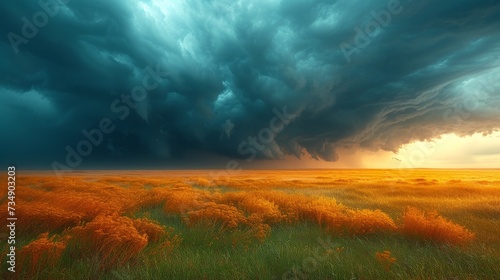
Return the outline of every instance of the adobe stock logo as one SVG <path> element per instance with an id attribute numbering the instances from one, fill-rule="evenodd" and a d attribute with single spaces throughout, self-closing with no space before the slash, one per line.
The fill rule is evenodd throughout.
<path id="1" fill-rule="evenodd" d="M 23 24 L 20 31 L 20 35 L 14 32 L 10 32 L 6 35 L 15 53 L 17 54 L 20 52 L 19 47 L 22 44 L 28 44 L 30 39 L 32 39 L 39 34 L 39 29 L 44 27 L 49 23 L 49 19 L 54 17 L 60 12 L 60 7 L 68 3 L 71 0 L 45 0 L 47 1 L 39 0 L 38 5 L 41 9 L 32 15 L 31 20 L 26 17 L 22 17 L 21 20 Z"/>
<path id="2" fill-rule="evenodd" d="M 364 25 L 364 29 L 358 26 L 354 27 L 355 35 L 353 39 L 354 46 L 346 42 L 342 42 L 339 46 L 346 59 L 349 64 L 352 60 L 351 56 L 356 53 L 359 54 L 364 49 L 371 43 L 373 38 L 381 31 L 383 27 L 387 27 L 390 23 L 393 15 L 399 14 L 403 11 L 403 7 L 399 0 L 390 0 L 387 5 L 387 9 L 379 10 L 381 11 L 376 12 L 372 10 L 370 14 L 373 18 Z"/>
<path id="3" fill-rule="evenodd" d="M 241 156 L 248 155 L 246 159 L 247 162 L 251 162 L 256 159 L 259 151 L 262 152 L 271 148 L 268 145 L 274 142 L 275 136 L 284 130 L 286 126 L 298 117 L 297 113 L 292 114 L 287 112 L 287 108 L 285 105 L 281 112 L 276 108 L 273 108 L 274 117 L 269 121 L 269 125 L 259 130 L 256 136 L 249 136 L 246 141 L 242 141 L 238 146 L 238 152 Z M 218 179 L 221 177 L 229 177 L 238 173 L 242 170 L 240 162 L 236 160 L 228 160 L 225 170 L 218 172 L 210 172 L 209 177 L 213 180 Z"/>
<path id="4" fill-rule="evenodd" d="M 238 145 L 238 151 L 240 155 L 244 155 L 249 154 L 250 156 L 246 159 L 248 163 L 252 161 L 257 157 L 258 151 L 263 151 L 270 148 L 266 147 L 273 142 L 276 135 L 282 131 L 286 126 L 298 116 L 297 114 L 291 114 L 287 112 L 287 108 L 288 107 L 284 106 L 282 112 L 275 108 L 272 110 L 275 115 L 269 122 L 269 127 L 264 128 L 259 131 L 257 137 L 253 136 L 248 136 L 248 142 L 244 141 Z"/>
<path id="5" fill-rule="evenodd" d="M 73 171 L 73 168 L 77 168 L 83 162 L 83 158 L 91 155 L 95 147 L 99 147 L 103 142 L 105 136 L 112 133 L 117 127 L 111 118 L 103 117 L 98 123 L 97 127 L 90 130 L 85 129 L 81 130 L 84 138 L 73 147 L 68 144 L 65 148 L 66 151 L 65 164 L 61 163 L 57 161 L 53 161 L 51 165 L 58 178 L 66 172 Z M 118 115 L 116 117 L 123 122 L 130 114 L 131 110 L 137 108 L 140 103 L 147 102 L 148 92 L 152 91 L 159 87 L 162 82 L 170 75 L 169 72 L 163 72 L 160 68 L 160 64 L 158 64 L 155 71 L 150 65 L 143 70 L 147 73 L 141 81 L 141 83 L 133 88 L 129 94 L 121 94 L 120 98 L 116 98 L 110 105 L 110 111 Z"/>

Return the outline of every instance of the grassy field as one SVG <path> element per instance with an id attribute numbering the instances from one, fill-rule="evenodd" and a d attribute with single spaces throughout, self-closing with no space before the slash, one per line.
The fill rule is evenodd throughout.
<path id="1" fill-rule="evenodd" d="M 2 279 L 304 279 L 499 279 L 500 269 L 500 170 L 288 170 L 284 171 L 244 171 L 234 174 L 218 171 L 98 171 L 76 172 L 59 178 L 48 172 L 18 172 L 16 188 L 16 273 L 7 271 L 9 247 L 6 243 L 9 233 L 4 225 L 2 232 Z M 7 187 L 0 190 L 3 222 L 7 220 Z"/>

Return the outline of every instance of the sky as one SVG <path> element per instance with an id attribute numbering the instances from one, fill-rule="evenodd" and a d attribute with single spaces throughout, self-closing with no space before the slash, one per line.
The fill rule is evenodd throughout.
<path id="1" fill-rule="evenodd" d="M 0 131 L 0 158 L 7 164 L 15 164 L 21 168 L 65 170 L 99 168 L 406 168 L 420 167 L 441 168 L 500 168 L 500 2 L 493 0 L 422 1 L 299 0 L 277 1 L 112 0 L 104 1 L 47 0 L 35 1 L 20 0 L 0 2 Z"/>

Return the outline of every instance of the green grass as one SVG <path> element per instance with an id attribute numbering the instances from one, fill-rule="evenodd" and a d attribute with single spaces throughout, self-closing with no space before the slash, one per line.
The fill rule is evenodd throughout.
<path id="1" fill-rule="evenodd" d="M 488 254 L 487 250 L 476 243 L 467 248 L 459 248 L 420 242 L 393 235 L 359 237 L 337 237 L 329 235 L 315 225 L 307 223 L 299 223 L 292 225 L 274 225 L 271 234 L 264 242 L 249 239 L 234 246 L 232 239 L 245 240 L 245 230 L 220 232 L 217 228 L 208 228 L 187 227 L 179 216 L 165 215 L 159 206 L 136 213 L 136 217 L 147 216 L 169 226 L 174 227 L 184 241 L 170 254 L 166 256 L 153 255 L 156 244 L 149 245 L 134 262 L 110 271 L 99 271 L 99 259 L 93 258 L 75 260 L 71 259 L 72 252 L 66 252 L 57 266 L 43 268 L 34 279 L 66 279 L 70 280 L 87 279 L 115 279 L 122 280 L 139 279 L 143 280 L 150 279 L 493 279 L 500 275 L 500 258 L 494 254 Z M 374 253 L 389 250 L 397 260 L 387 272 L 376 258 Z M 31 237 L 18 240 L 23 244 L 28 243 Z M 2 264 L 2 271 L 6 271 L 5 258 Z M 4 274 L 2 279 L 9 279 L 8 274 Z M 26 279 L 21 276 L 11 279 Z"/>
<path id="2" fill-rule="evenodd" d="M 59 280 L 98 279 L 138 280 L 157 279 L 450 279 L 500 279 L 500 214 L 498 206 L 498 172 L 486 171 L 478 175 L 478 171 L 448 173 L 441 171 L 428 175 L 426 171 L 419 171 L 402 181 L 386 181 L 382 171 L 317 171 L 320 176 L 313 178 L 309 172 L 261 174 L 252 173 L 206 187 L 194 184 L 196 178 L 205 176 L 203 172 L 192 180 L 152 179 L 144 183 L 144 190 L 167 187 L 186 182 L 198 190 L 223 193 L 246 191 L 242 185 L 251 190 L 265 189 L 295 194 L 330 197 L 352 209 L 380 209 L 397 221 L 406 205 L 425 210 L 438 210 L 441 215 L 467 228 L 476 234 L 476 239 L 466 248 L 445 246 L 407 238 L 396 232 L 363 237 L 333 236 L 312 223 L 302 222 L 291 225 L 282 224 L 272 225 L 271 234 L 262 242 L 253 238 L 245 227 L 230 231 L 222 231 L 217 227 L 188 227 L 180 215 L 165 214 L 161 205 L 126 214 L 132 217 L 147 217 L 173 229 L 183 240 L 169 255 L 155 254 L 159 249 L 160 242 L 149 244 L 137 257 L 127 264 L 103 272 L 98 254 L 81 256 L 81 249 L 86 244 L 70 243 L 56 267 L 42 267 L 33 278 L 29 278 L 18 269 L 15 275 L 7 272 L 6 251 L 2 252 L 0 279 L 55 279 Z M 17 252 L 25 245 L 38 237 L 36 233 L 17 231 Z M 388 250 L 395 261 L 388 271 L 376 258 L 376 253 Z M 136 178 L 124 178 L 122 182 L 113 177 L 109 182 L 130 189 Z M 496 178 L 487 187 L 475 178 Z M 56 190 L 67 190 L 64 184 Z M 297 178 L 292 184 L 287 178 Z M 77 188 L 77 192 L 90 190 Z M 424 180 L 428 177 L 440 180 Z M 62 230 L 50 234 L 62 234 Z M 28 198 L 34 194 L 26 192 Z M 308 186 L 302 182 L 312 182 Z M 49 193 L 54 190 L 43 190 Z M 348 178 L 340 180 L 334 178 Z"/>

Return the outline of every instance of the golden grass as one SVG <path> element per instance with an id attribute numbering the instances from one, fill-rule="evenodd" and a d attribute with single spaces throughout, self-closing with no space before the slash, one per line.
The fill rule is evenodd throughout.
<path id="1" fill-rule="evenodd" d="M 71 235 L 73 243 L 78 246 L 78 251 L 83 257 L 94 256 L 98 256 L 102 268 L 106 269 L 116 265 L 122 265 L 133 259 L 148 243 L 148 238 L 146 234 L 142 234 L 135 228 L 132 220 L 126 217 L 115 215 L 108 215 L 106 216 L 98 216 L 89 223 L 83 226 L 78 226 L 71 229 L 68 233 Z"/>
<path id="2" fill-rule="evenodd" d="M 40 234 L 47 232 L 64 233 L 72 246 L 81 245 L 79 258 L 97 255 L 104 269 L 131 262 L 152 242 L 161 242 L 164 252 L 173 251 L 180 241 L 180 236 L 171 236 L 173 230 L 147 218 L 133 219 L 135 212 L 153 207 L 161 207 L 166 215 L 179 215 L 188 227 L 216 227 L 224 231 L 243 230 L 257 240 L 265 240 L 277 223 L 288 225 L 303 221 L 315 224 L 334 235 L 348 235 L 393 234 L 440 243 L 464 246 L 472 242 L 479 242 L 498 250 L 500 231 L 499 222 L 500 172 L 484 170 L 439 171 L 425 170 L 402 171 L 386 170 L 317 170 L 313 171 L 246 171 L 230 177 L 210 177 L 211 171 L 125 172 L 113 172 L 75 173 L 59 179 L 44 173 L 36 173 L 20 176 L 17 189 L 19 231 Z M 51 257 L 44 262 L 54 262 L 66 246 L 66 241 L 55 241 L 46 234 L 21 249 L 34 265 L 50 252 Z M 382 253 L 377 258 L 393 259 Z M 0 218 L 5 220 L 7 213 L 1 212 Z M 4 199 L 0 207 L 7 207 Z M 0 195 L 6 196 L 5 187 Z"/>
<path id="3" fill-rule="evenodd" d="M 19 271 L 24 271 L 27 275 L 29 277 L 35 276 L 39 270 L 49 266 L 53 266 L 57 264 L 62 254 L 66 247 L 67 238 L 63 238 L 60 242 L 56 240 L 57 236 L 48 237 L 48 233 L 43 233 L 38 238 L 22 248 L 19 253 L 20 257 L 20 267 Z"/>
<path id="4" fill-rule="evenodd" d="M 435 211 L 425 212 L 413 207 L 408 207 L 405 211 L 402 217 L 402 224 L 400 228 L 401 232 L 410 237 L 415 237 L 433 241 L 455 245 L 464 245 L 469 243 L 473 240 L 475 235 L 467 229 L 460 225 L 458 225 L 441 216 Z"/>

